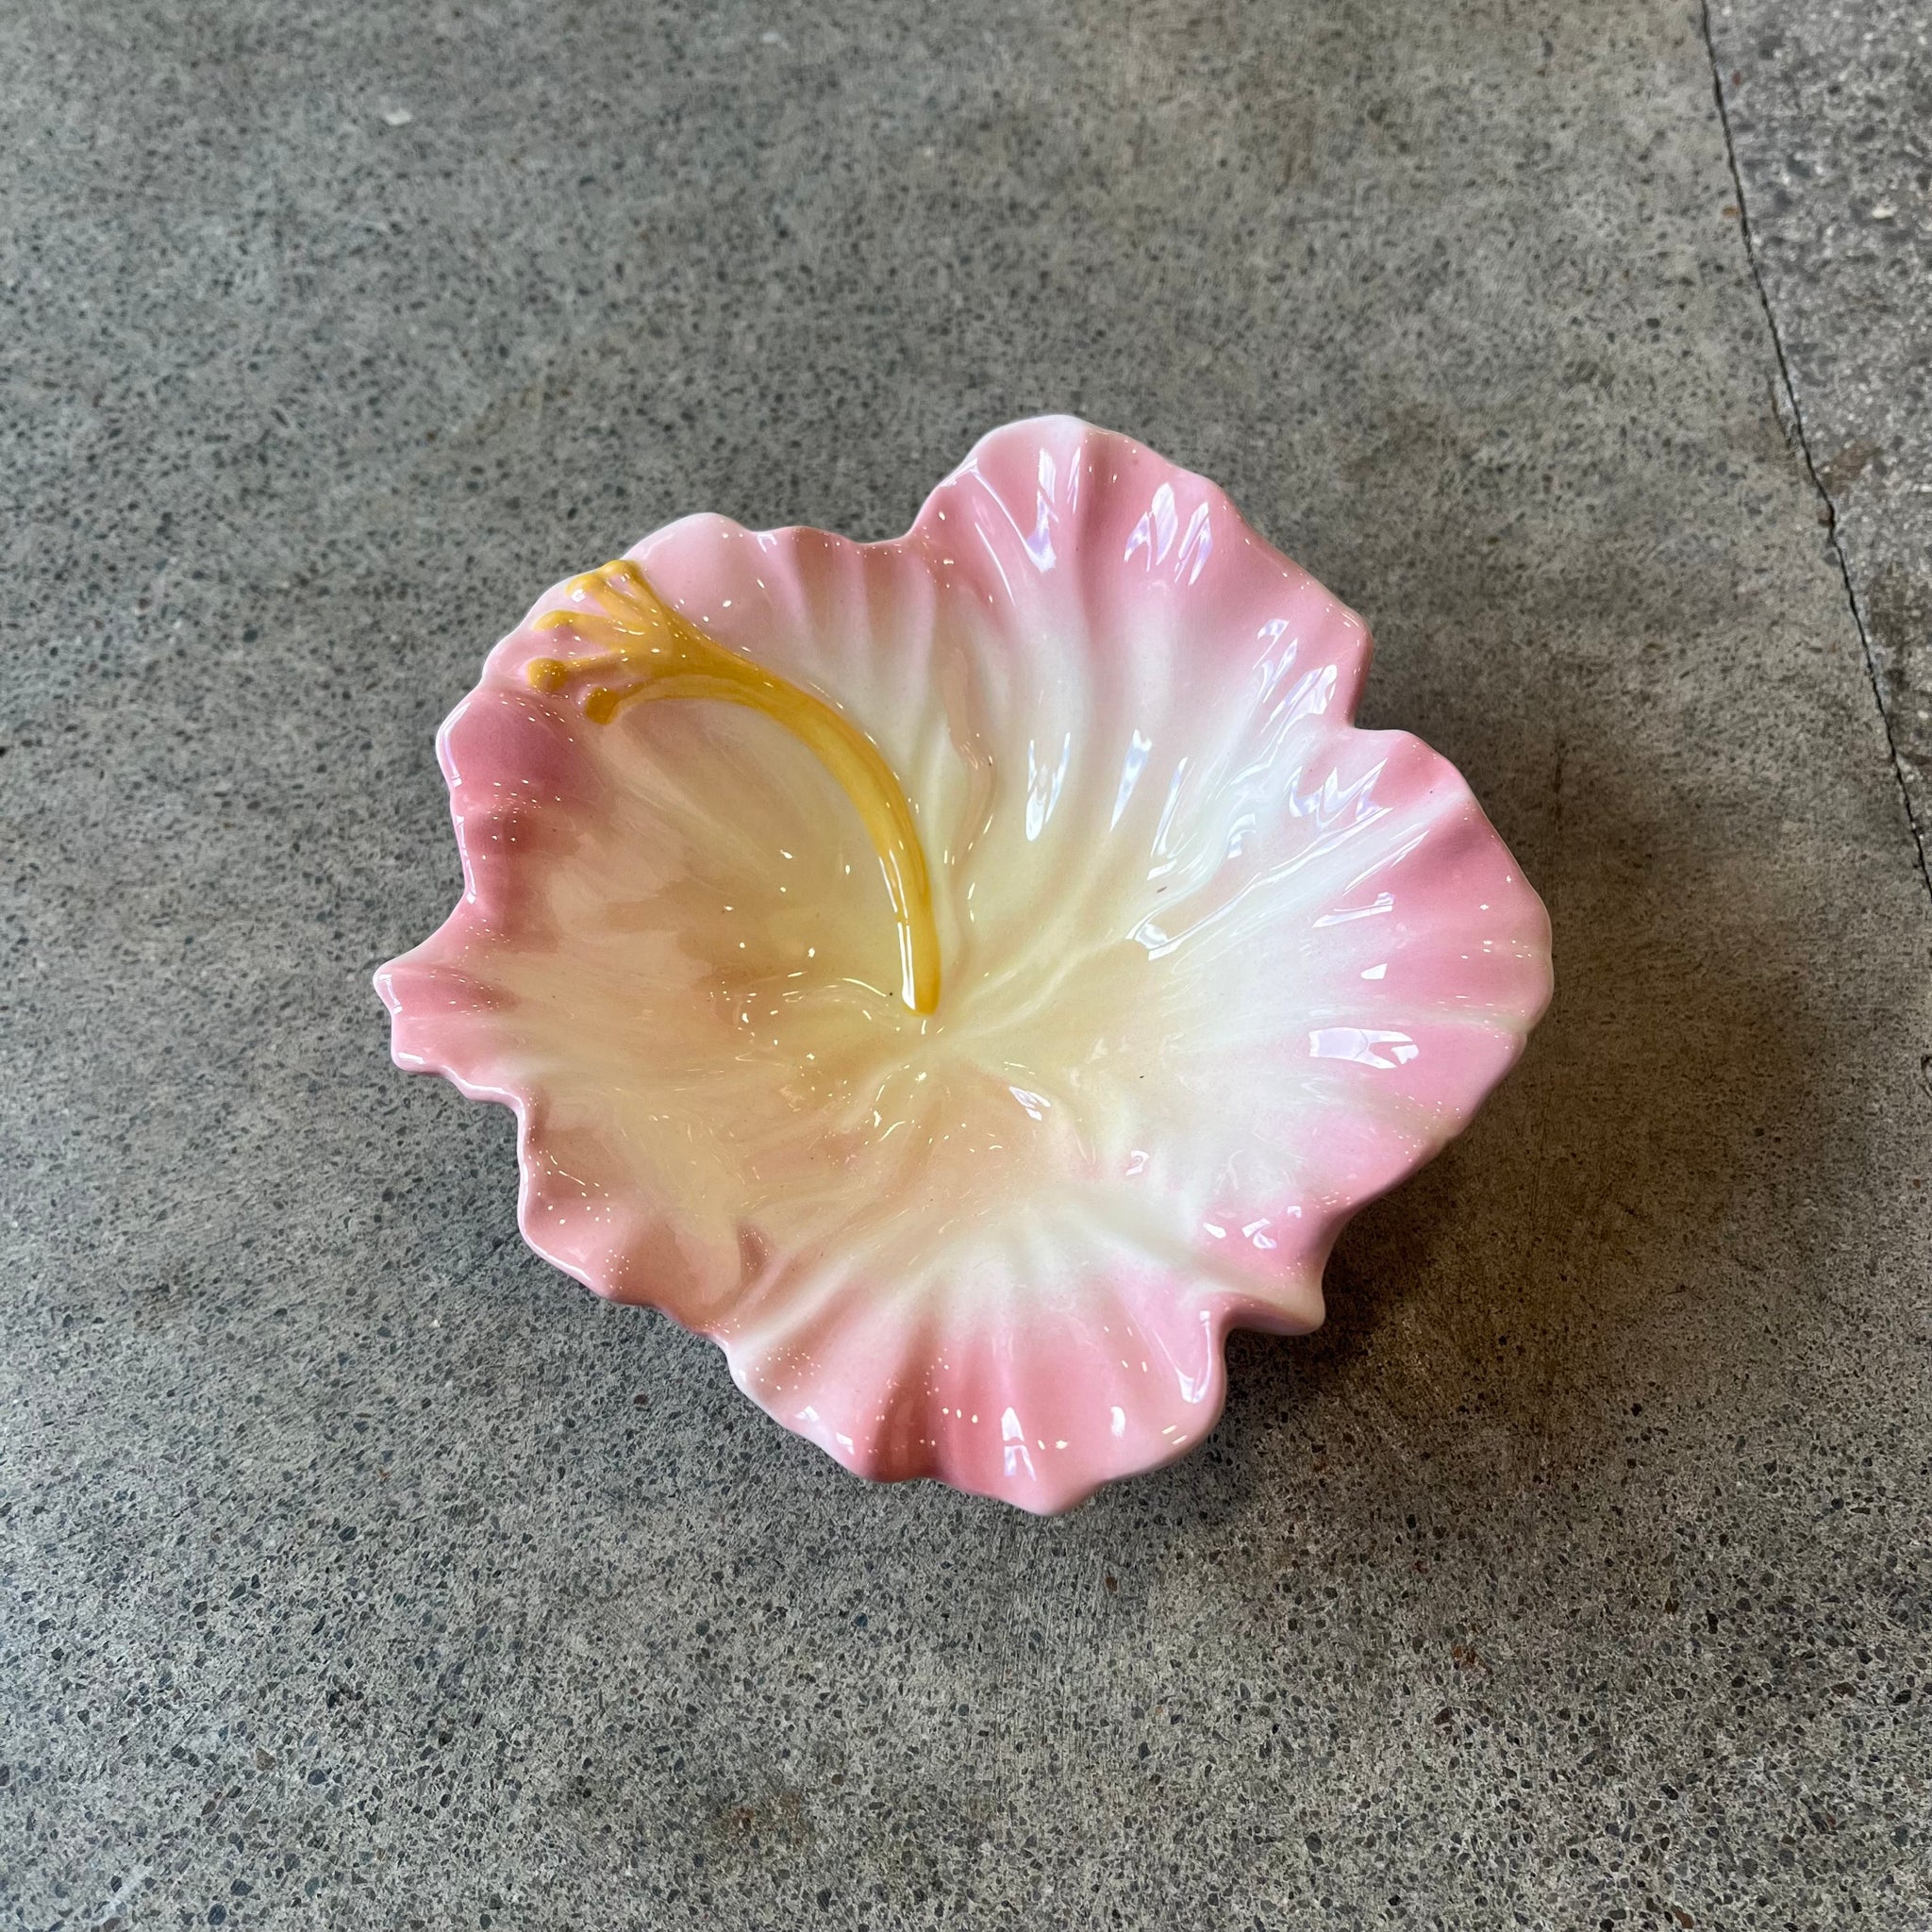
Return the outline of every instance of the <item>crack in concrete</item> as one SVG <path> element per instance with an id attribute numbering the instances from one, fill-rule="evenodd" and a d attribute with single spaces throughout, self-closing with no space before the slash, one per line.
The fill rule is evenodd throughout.
<path id="1" fill-rule="evenodd" d="M 1798 452 L 1811 484 L 1824 507 L 1827 534 L 1859 643 L 1923 882 L 1932 896 L 1932 869 L 1928 869 L 1925 838 L 1915 811 L 1892 723 L 1886 706 L 1879 669 L 1840 529 L 1837 507 L 1814 460 L 1788 356 L 1759 262 L 1711 26 L 1709 0 L 1700 0 L 1700 25 L 1711 75 L 1713 93 L 1734 191 L 1747 265 L 1769 330 Z"/>

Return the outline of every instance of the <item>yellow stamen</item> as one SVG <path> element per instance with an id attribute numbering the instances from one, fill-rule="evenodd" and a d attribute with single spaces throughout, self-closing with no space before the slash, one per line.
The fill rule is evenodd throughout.
<path id="1" fill-rule="evenodd" d="M 536 621 L 538 629 L 567 628 L 605 649 L 593 657 L 574 659 L 536 658 L 525 666 L 526 681 L 539 691 L 558 692 L 580 676 L 595 675 L 581 702 L 587 718 L 605 724 L 631 700 L 708 699 L 748 707 L 785 725 L 811 750 L 841 786 L 859 813 L 881 864 L 898 931 L 904 1003 L 916 1013 L 933 1012 L 941 991 L 941 964 L 928 871 L 909 804 L 891 767 L 871 739 L 819 698 L 723 646 L 661 601 L 636 562 L 624 558 L 572 581 L 571 595 L 589 608 L 554 609 Z"/>

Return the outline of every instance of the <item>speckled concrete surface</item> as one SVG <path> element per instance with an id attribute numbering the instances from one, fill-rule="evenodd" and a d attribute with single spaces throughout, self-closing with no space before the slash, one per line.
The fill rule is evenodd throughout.
<path id="1" fill-rule="evenodd" d="M 287 8 L 47 1 L 0 16 L 5 603 L 0 768 L 8 973 L 0 993 L 0 1924 L 565 1927 L 1932 1926 L 1928 901 L 1821 497 L 1783 427 L 1779 361 L 1744 252 L 1702 24 L 1680 5 L 1089 5 Z M 1461 763 L 1553 905 L 1561 991 L 1530 1058 L 1465 1141 L 1345 1240 L 1320 1338 L 1237 1344 L 1226 1419 L 1203 1454 L 1051 1524 L 923 1487 L 869 1491 L 741 1403 L 714 1353 L 651 1315 L 597 1306 L 515 1241 L 509 1120 L 390 1070 L 368 970 L 441 917 L 457 877 L 430 732 L 533 590 L 691 507 L 885 534 L 989 424 L 1045 407 L 1076 408 L 1227 482 L 1254 520 L 1372 618 L 1381 641 L 1369 721 L 1415 727 Z M 1874 586 L 1888 523 L 1877 456 L 1846 486 L 1841 528 Z"/>
<path id="2" fill-rule="evenodd" d="M 1743 196 L 1741 211 L 1790 385 L 1793 431 L 1834 530 L 1922 847 L 1932 844 L 1932 11 L 1917 0 L 1711 0 L 1710 39 Z"/>

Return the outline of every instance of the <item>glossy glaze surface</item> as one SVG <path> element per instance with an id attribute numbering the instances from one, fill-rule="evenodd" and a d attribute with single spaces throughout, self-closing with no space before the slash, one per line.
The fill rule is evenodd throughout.
<path id="1" fill-rule="evenodd" d="M 838 708 L 898 774 L 929 864 L 945 992 L 930 1013 L 911 1011 L 864 821 L 806 742 L 741 705 L 635 705 L 596 723 L 549 663 L 576 584 L 558 586 L 497 648 L 440 736 L 467 889 L 441 931 L 377 974 L 399 1061 L 514 1107 L 521 1122 L 522 1226 L 532 1246 L 602 1294 L 658 1306 L 720 1342 L 741 1389 L 862 1475 L 928 1475 L 1044 1511 L 1190 1448 L 1220 1412 L 1229 1326 L 1307 1331 L 1322 1320 L 1321 1268 L 1344 1218 L 1438 1150 L 1513 1061 L 1550 991 L 1545 912 L 1455 770 L 1414 738 L 1351 724 L 1370 646 L 1362 622 L 1250 530 L 1220 490 L 1130 441 L 1061 416 L 1012 425 L 985 438 L 897 541 L 862 546 L 812 529 L 753 532 L 712 515 L 675 523 L 631 553 L 652 587 L 706 639 Z"/>

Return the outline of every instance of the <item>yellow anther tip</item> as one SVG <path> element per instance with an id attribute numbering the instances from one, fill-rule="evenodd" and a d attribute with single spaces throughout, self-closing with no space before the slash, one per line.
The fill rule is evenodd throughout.
<path id="1" fill-rule="evenodd" d="M 554 692 L 564 688 L 571 675 L 570 668 L 563 660 L 548 658 L 531 659 L 525 666 L 525 675 L 527 683 L 538 691 Z"/>

